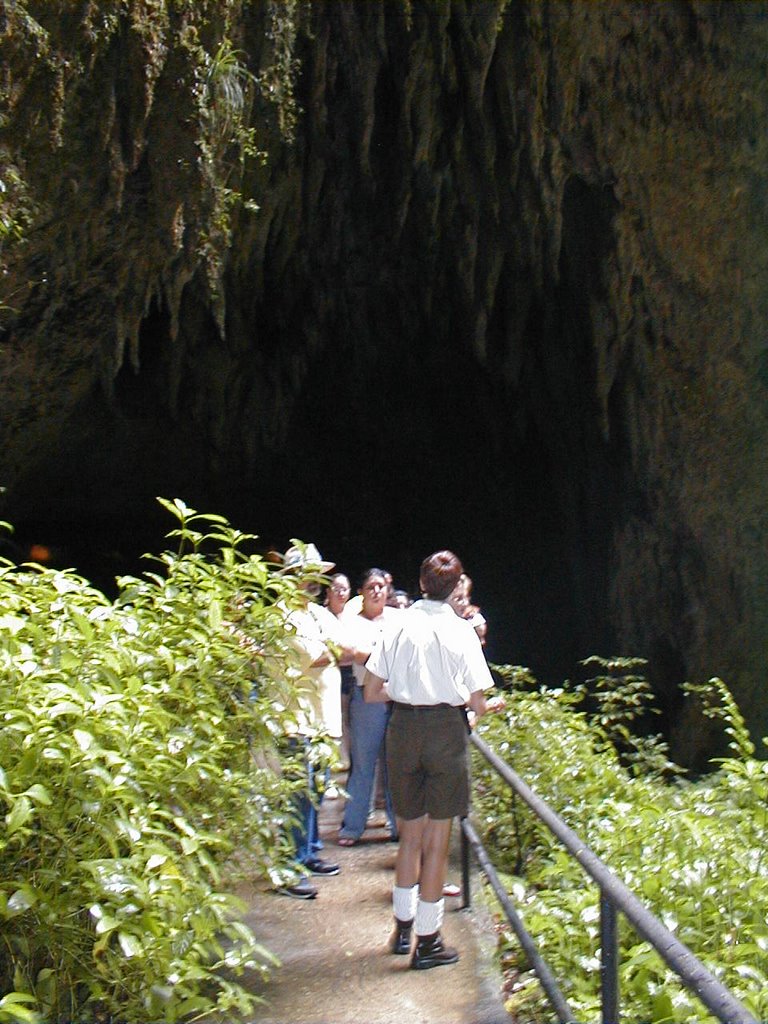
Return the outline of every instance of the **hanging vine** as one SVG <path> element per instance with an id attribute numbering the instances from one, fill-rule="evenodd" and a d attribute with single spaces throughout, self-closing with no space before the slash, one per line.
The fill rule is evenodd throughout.
<path id="1" fill-rule="evenodd" d="M 191 259 L 203 269 L 222 328 L 221 275 L 231 237 L 231 221 L 234 210 L 259 211 L 256 197 L 242 194 L 242 179 L 250 161 L 266 161 L 267 124 L 254 122 L 254 100 L 259 95 L 272 110 L 282 139 L 292 141 L 298 114 L 294 84 L 298 66 L 294 53 L 299 15 L 297 0 L 263 6 L 247 0 L 189 2 L 185 0 L 110 0 L 82 5 L 75 14 L 67 5 L 40 1 L 0 6 L 0 40 L 5 58 L 0 76 L 0 301 L 12 318 L 11 292 L 26 289 L 13 267 L 16 261 L 23 267 L 23 250 L 33 231 L 60 215 L 70 149 L 80 133 L 95 129 L 84 121 L 103 118 L 102 141 L 107 146 L 111 120 L 129 133 L 128 148 L 113 145 L 111 176 L 118 208 L 126 178 L 136 170 L 151 143 L 147 132 L 158 107 L 158 84 L 162 82 L 177 94 L 178 109 L 192 115 L 179 118 L 178 132 L 188 134 L 187 148 L 198 155 L 180 168 L 185 172 L 182 200 L 166 227 L 169 257 Z M 265 30 L 261 69 L 239 43 L 244 17 L 249 11 L 260 17 Z M 105 95 L 113 96 L 111 111 L 88 109 L 84 96 L 96 86 Z M 122 60 L 122 78 L 128 61 L 129 103 L 117 94 L 122 84 L 115 72 Z M 136 64 L 137 46 L 142 66 Z"/>

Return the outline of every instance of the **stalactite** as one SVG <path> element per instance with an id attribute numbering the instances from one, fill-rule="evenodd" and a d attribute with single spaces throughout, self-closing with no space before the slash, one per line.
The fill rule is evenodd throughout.
<path id="1" fill-rule="evenodd" d="M 592 654 L 587 645 L 614 642 L 624 654 L 651 655 L 695 678 L 718 672 L 750 701 L 757 689 L 766 634 L 766 438 L 765 119 L 768 98 L 763 69 L 768 26 L 757 5 L 442 1 L 176 4 L 139 0 L 81 5 L 66 31 L 44 2 L 16 4 L 3 27 L 1 179 L 23 181 L 7 191 L 22 240 L 5 239 L 0 392 L 4 485 L 20 510 L 39 501 L 47 467 L 93 460 L 92 481 L 105 478 L 87 440 L 89 417 L 112 430 L 108 442 L 155 482 L 164 473 L 183 487 L 205 478 L 208 496 L 279 519 L 276 507 L 296 499 L 297 479 L 314 495 L 330 480 L 350 480 L 346 501 L 364 519 L 368 467 L 356 464 L 345 431 L 323 446 L 307 409 L 341 400 L 351 435 L 389 475 L 389 487 L 414 494 L 420 471 L 450 474 L 446 453 L 467 443 L 443 410 L 471 400 L 481 450 L 494 451 L 492 481 L 466 468 L 465 487 L 483 490 L 487 532 L 523 538 L 542 566 L 531 601 L 554 605 L 539 624 L 518 601 L 519 631 L 532 630 L 541 649 L 567 607 L 567 656 Z M 404 446 L 395 421 L 379 436 L 369 430 L 365 398 L 373 393 L 434 446 L 429 455 Z M 428 401 L 438 411 L 439 431 L 420 406 Z"/>

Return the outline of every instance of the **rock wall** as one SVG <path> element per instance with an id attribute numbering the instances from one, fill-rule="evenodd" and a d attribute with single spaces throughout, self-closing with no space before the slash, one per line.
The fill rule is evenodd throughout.
<path id="1" fill-rule="evenodd" d="M 23 5 L 48 37 L 6 12 L 3 156 L 26 183 L 31 222 L 23 243 L 5 249 L 5 332 L 0 349 L 0 481 L 6 485 L 6 518 L 120 512 L 139 520 L 154 494 L 174 494 L 242 519 L 263 534 L 313 535 L 353 562 L 375 547 L 393 564 L 410 564 L 439 538 L 462 551 L 496 617 L 496 655 L 556 673 L 592 652 L 646 655 L 680 758 L 696 764 L 712 744 L 698 717 L 681 703 L 678 684 L 719 674 L 732 685 L 758 733 L 768 732 L 768 702 L 760 694 L 766 635 L 766 312 L 766 5 L 759 3 L 424 2 L 182 5 L 134 2 L 81 6 L 67 18 L 49 4 Z M 292 142 L 281 138 L 274 98 L 296 58 L 299 114 Z M 223 38 L 261 89 L 214 61 Z M 244 129 L 269 156 L 264 162 L 243 152 Z M 232 114 L 231 85 L 244 86 L 242 114 Z"/>

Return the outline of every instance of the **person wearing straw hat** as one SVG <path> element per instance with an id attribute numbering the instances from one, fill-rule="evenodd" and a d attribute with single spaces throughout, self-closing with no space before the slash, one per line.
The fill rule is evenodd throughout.
<path id="1" fill-rule="evenodd" d="M 323 560 L 315 544 L 293 544 L 283 555 L 283 571 L 308 575 L 298 593 L 299 606 L 288 611 L 286 620 L 291 630 L 290 642 L 296 654 L 296 663 L 288 670 L 301 685 L 296 736 L 292 738 L 293 744 L 308 745 L 310 738 L 320 731 L 339 741 L 342 732 L 341 709 L 341 682 L 338 664 L 340 660 L 351 660 L 355 651 L 345 643 L 336 618 L 329 610 L 315 601 L 322 588 L 318 578 L 334 568 L 335 563 Z M 296 859 L 301 875 L 296 883 L 278 889 L 281 894 L 303 899 L 316 898 L 318 890 L 310 882 L 305 872 L 318 876 L 328 876 L 340 873 L 339 865 L 321 859 L 318 855 L 323 845 L 319 835 L 318 810 L 323 794 L 317 787 L 311 760 L 306 758 L 307 788 L 298 801 L 297 822 L 291 830 L 296 849 Z"/>

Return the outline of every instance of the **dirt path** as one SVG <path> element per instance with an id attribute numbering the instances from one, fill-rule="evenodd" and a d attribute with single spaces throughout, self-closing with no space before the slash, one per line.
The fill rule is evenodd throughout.
<path id="1" fill-rule="evenodd" d="M 459 899 L 447 899 L 443 932 L 448 942 L 460 948 L 460 963 L 423 972 L 409 971 L 407 957 L 391 956 L 385 946 L 392 925 L 391 894 L 396 848 L 383 828 L 369 828 L 359 846 L 346 850 L 335 845 L 343 800 L 325 801 L 321 813 L 321 833 L 326 844 L 323 856 L 342 864 L 339 876 L 315 879 L 320 892 L 315 900 L 301 901 L 269 893 L 244 893 L 250 906 L 246 919 L 266 945 L 283 962 L 263 991 L 267 1001 L 250 1020 L 259 1024 L 499 1024 L 510 1024 L 499 994 L 501 984 L 493 962 L 494 938 L 487 913 L 478 902 L 471 911 L 459 911 Z M 451 878 L 460 881 L 458 866 L 454 862 Z M 454 854 L 459 848 L 454 835 Z"/>

